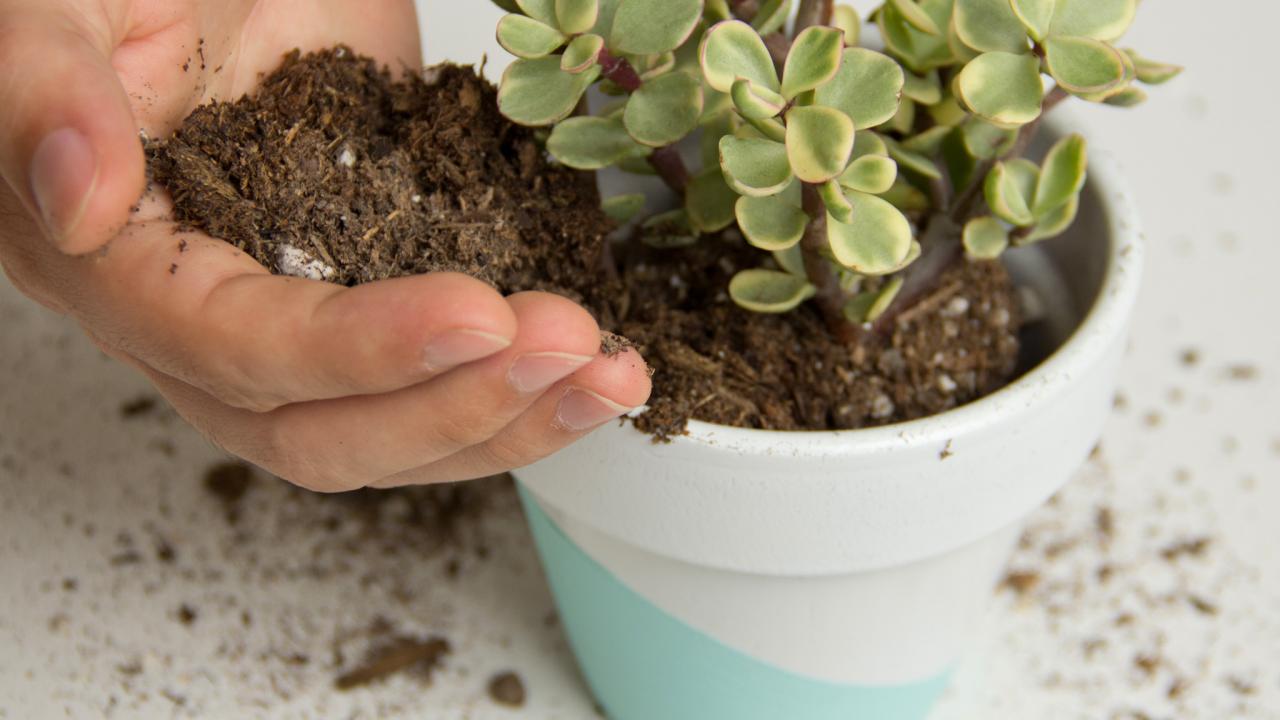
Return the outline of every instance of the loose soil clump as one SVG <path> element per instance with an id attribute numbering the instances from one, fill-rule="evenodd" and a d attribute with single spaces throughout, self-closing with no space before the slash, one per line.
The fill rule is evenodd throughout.
<path id="1" fill-rule="evenodd" d="M 998 263 L 959 263 L 945 275 L 935 292 L 902 315 L 893 327 L 851 348 L 833 341 L 816 312 L 807 306 L 786 315 L 760 315 L 735 307 L 724 290 L 736 270 L 759 265 L 762 256 L 730 231 L 682 249 L 654 250 L 634 241 L 605 250 L 612 224 L 601 211 L 592 177 L 550 163 L 532 130 L 510 124 L 497 110 L 495 89 L 470 69 L 447 64 L 399 79 L 344 47 L 311 55 L 291 54 L 252 97 L 199 107 L 172 138 L 148 145 L 151 176 L 172 195 L 175 221 L 233 243 L 276 272 L 349 285 L 435 271 L 467 272 L 506 293 L 533 290 L 556 292 L 585 304 L 607 332 L 601 350 L 611 356 L 635 345 L 654 372 L 654 397 L 636 425 L 662 439 L 681 434 L 689 419 L 775 430 L 853 429 L 927 416 L 968 402 L 1003 386 L 1017 369 L 1019 314 L 1012 282 Z"/>

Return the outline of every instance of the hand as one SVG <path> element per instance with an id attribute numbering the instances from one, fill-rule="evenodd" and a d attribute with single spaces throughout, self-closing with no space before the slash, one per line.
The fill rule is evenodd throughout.
<path id="1" fill-rule="evenodd" d="M 188 420 L 222 447 L 307 488 L 324 491 L 466 479 L 494 474 L 535 461 L 646 400 L 651 386 L 636 354 L 600 358 L 598 327 L 586 311 L 565 299 L 540 292 L 503 297 L 477 279 L 441 273 L 350 288 L 272 275 L 242 252 L 209 236 L 176 232 L 162 200 L 148 199 L 131 212 L 144 190 L 144 160 L 138 137 L 139 128 L 156 138 L 170 132 L 201 102 L 243 95 L 291 49 L 313 50 L 344 43 L 395 68 L 419 66 L 418 28 L 411 0 L 372 0 L 358 3 L 317 0 L 0 0 L 0 198 L 0 263 L 18 288 L 51 309 L 75 317 L 103 351 L 140 369 Z"/>

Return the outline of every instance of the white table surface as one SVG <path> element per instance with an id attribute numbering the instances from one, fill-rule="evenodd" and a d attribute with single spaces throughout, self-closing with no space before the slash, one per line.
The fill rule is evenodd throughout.
<path id="1" fill-rule="evenodd" d="M 572 719 L 595 717 L 551 613 L 550 599 L 513 498 L 501 493 L 482 521 L 489 559 L 466 558 L 456 580 L 445 576 L 453 552 L 432 552 L 427 534 L 364 537 L 355 521 L 327 530 L 321 523 L 350 507 L 261 477 L 246 495 L 241 520 L 232 527 L 199 479 L 220 454 L 166 410 L 121 423 L 119 406 L 147 391 L 140 377 L 102 357 L 70 323 L 46 313 L 0 281 L 0 714 L 0 718 L 109 717 Z M 1280 239 L 1275 231 L 1276 92 L 1265 78 L 1267 47 L 1280 20 L 1278 6 L 1253 0 L 1152 0 L 1144 4 L 1131 41 L 1148 55 L 1189 65 L 1188 72 L 1139 111 L 1081 110 L 1081 126 L 1124 161 L 1145 215 L 1151 260 L 1119 403 L 1097 456 L 1053 504 L 1037 513 L 1012 568 L 1037 572 L 1040 581 L 1027 592 L 999 591 L 980 643 L 966 661 L 934 720 L 1075 720 L 1280 718 L 1280 341 L 1274 309 L 1280 306 Z M 406 674 L 350 693 L 333 690 L 333 679 L 364 653 L 369 623 L 381 616 L 403 632 L 446 635 L 455 648 L 430 685 Z M 488 51 L 492 78 L 503 53 L 489 40 L 495 14 L 480 0 L 421 3 L 430 59 L 474 60 Z M 530 697 L 521 710 L 498 709 L 485 694 L 487 677 L 506 668 L 520 672 Z M 1209 539 L 1203 554 L 1164 558 L 1171 546 L 1196 537 Z M 1097 527 L 1102 507 L 1115 519 L 1109 540 Z M 172 564 L 154 556 L 161 540 L 176 553 Z M 184 603 L 197 613 L 189 625 L 178 620 Z"/>

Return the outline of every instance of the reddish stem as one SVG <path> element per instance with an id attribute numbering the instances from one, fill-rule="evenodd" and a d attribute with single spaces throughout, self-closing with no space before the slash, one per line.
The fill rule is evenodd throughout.
<path id="1" fill-rule="evenodd" d="M 808 27 L 819 25 L 831 25 L 834 13 L 834 0 L 802 0 L 797 14 L 794 32 L 795 36 Z"/>
<path id="2" fill-rule="evenodd" d="M 632 65 L 625 59 L 612 54 L 605 48 L 599 54 L 598 61 L 601 66 L 603 77 L 610 80 L 629 93 L 637 90 L 642 86 L 643 81 Z"/>
<path id="3" fill-rule="evenodd" d="M 811 217 L 801 241 L 805 270 L 809 280 L 817 289 L 814 299 L 830 331 L 838 340 L 851 345 L 857 342 L 860 336 L 860 328 L 845 317 L 844 307 L 848 299 L 824 252 L 827 243 L 826 210 L 816 187 L 807 183 L 802 188 L 803 210 Z"/>

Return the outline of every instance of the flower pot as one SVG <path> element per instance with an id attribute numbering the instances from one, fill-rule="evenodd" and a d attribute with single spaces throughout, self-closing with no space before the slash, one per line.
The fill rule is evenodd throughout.
<path id="1" fill-rule="evenodd" d="M 978 623 L 1026 516 L 1059 489 L 1089 455 L 1108 413 L 1140 277 L 1142 249 L 1135 213 L 1108 156 L 1094 151 L 1079 220 L 1067 237 L 1011 252 L 1005 259 L 1018 282 L 1035 288 L 1053 314 L 1039 325 L 1047 358 L 1004 389 L 971 404 L 933 417 L 885 427 L 843 432 L 768 433 L 692 422 L 687 436 L 657 445 L 629 425 L 606 427 L 564 452 L 517 472 L 526 511 L 570 641 L 590 687 L 612 720 L 916 720 L 927 715 Z"/>

